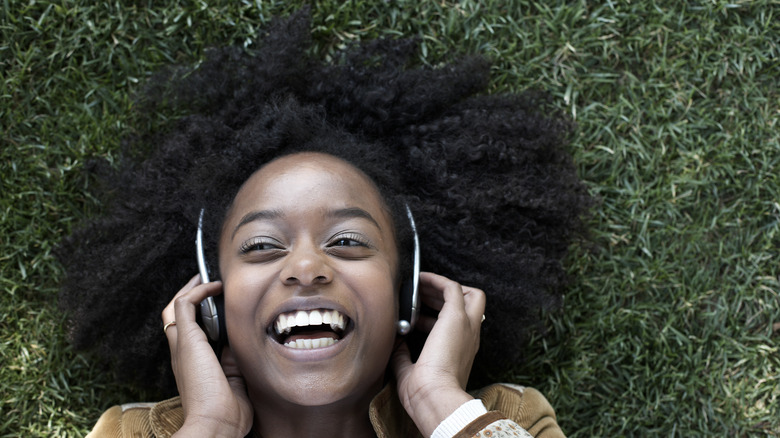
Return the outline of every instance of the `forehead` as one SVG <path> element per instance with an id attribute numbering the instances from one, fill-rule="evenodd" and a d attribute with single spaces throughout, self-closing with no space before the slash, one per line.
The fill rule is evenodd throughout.
<path id="1" fill-rule="evenodd" d="M 248 178 L 235 197 L 226 222 L 248 211 L 258 209 L 282 209 L 292 212 L 300 212 L 313 209 L 358 207 L 372 210 L 376 213 L 389 218 L 386 205 L 373 181 L 359 169 L 344 160 L 330 155 L 319 153 L 306 152 L 281 157 L 263 166 Z"/>

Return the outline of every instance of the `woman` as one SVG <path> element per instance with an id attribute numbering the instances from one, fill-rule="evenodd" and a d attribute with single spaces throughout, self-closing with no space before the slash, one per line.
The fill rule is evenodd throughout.
<path id="1" fill-rule="evenodd" d="M 465 389 L 483 331 L 477 375 L 513 364 L 521 356 L 518 340 L 538 325 L 538 310 L 557 306 L 564 274 L 559 263 L 589 201 L 562 146 L 569 127 L 564 119 L 543 113 L 543 103 L 533 95 L 468 97 L 486 86 L 487 63 L 475 57 L 438 69 L 404 68 L 413 50 L 412 42 L 376 41 L 347 52 L 342 62 L 324 65 L 306 56 L 308 24 L 304 13 L 274 27 L 260 50 L 247 56 L 232 48 L 215 52 L 204 66 L 181 77 L 172 72 L 173 92 L 158 100 L 159 88 L 150 87 L 148 109 L 167 102 L 195 113 L 164 134 L 137 143 L 161 145 L 139 161 L 128 157 L 104 178 L 112 202 L 107 212 L 67 240 L 61 253 L 82 255 L 63 259 L 70 276 L 61 296 L 72 317 L 76 345 L 98 344 L 128 378 L 165 385 L 172 380 L 165 357 L 168 349 L 179 398 L 141 408 L 112 408 L 99 420 L 94 435 L 121 436 L 118 432 L 187 436 L 270 436 L 283 433 L 293 436 L 422 436 L 505 432 L 560 436 L 551 407 L 537 391 L 499 385 L 471 395 Z M 413 232 L 406 210 L 416 219 L 425 271 L 420 276 L 420 293 L 426 310 L 409 337 L 398 334 L 400 285 L 411 270 Z M 196 307 L 207 296 L 223 296 L 226 339 L 213 350 L 197 322 Z M 194 231 L 201 209 L 207 259 L 221 280 L 203 284 L 196 275 L 172 298 L 166 293 L 191 276 L 195 266 Z M 159 343 L 159 309 L 164 307 L 162 321 L 168 345 Z"/>

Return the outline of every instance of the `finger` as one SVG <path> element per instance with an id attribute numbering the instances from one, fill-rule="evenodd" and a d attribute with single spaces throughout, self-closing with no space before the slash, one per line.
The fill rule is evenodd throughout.
<path id="1" fill-rule="evenodd" d="M 427 306 L 435 310 L 440 310 L 445 301 L 442 292 L 431 288 L 426 288 L 425 291 L 421 290 L 420 297 L 421 301 Z M 464 300 L 474 299 L 476 295 L 484 294 L 482 291 L 476 288 L 461 285 L 461 288 Z"/>
<path id="2" fill-rule="evenodd" d="M 205 284 L 201 284 L 178 296 L 173 300 L 174 306 L 174 319 L 179 329 L 189 328 L 194 325 L 197 325 L 195 317 L 195 312 L 201 301 L 210 296 L 214 296 L 222 293 L 222 283 L 218 281 Z"/>
<path id="3" fill-rule="evenodd" d="M 225 345 L 222 350 L 221 360 L 220 363 L 229 384 L 235 395 L 243 396 L 246 392 L 246 384 L 231 349 L 229 345 Z"/>
<path id="4" fill-rule="evenodd" d="M 402 380 L 403 376 L 407 375 L 411 366 L 412 368 L 411 355 L 406 342 L 401 342 L 396 348 L 391 358 L 391 361 L 396 379 L 398 381 Z"/>
<path id="5" fill-rule="evenodd" d="M 222 349 L 221 359 L 220 362 L 224 372 L 225 376 L 229 378 L 236 377 L 242 377 L 236 360 L 229 345 L 225 345 Z"/>
<path id="6" fill-rule="evenodd" d="M 460 284 L 454 281 L 442 276 L 428 272 L 422 272 L 420 275 L 420 280 L 421 292 L 425 295 L 435 297 L 439 290 L 444 301 L 443 308 L 445 304 L 450 303 L 456 306 L 456 308 L 462 308 L 464 305 L 462 288 Z"/>
<path id="7" fill-rule="evenodd" d="M 463 286 L 463 294 L 465 309 L 470 321 L 474 324 L 479 325 L 481 324 L 483 315 L 484 315 L 486 306 L 486 294 L 481 290 L 473 287 Z"/>
<path id="8" fill-rule="evenodd" d="M 420 290 L 420 299 L 423 304 L 437 311 L 441 310 L 444 303 L 444 300 L 441 291 L 426 288 L 426 291 Z"/>
<path id="9" fill-rule="evenodd" d="M 183 290 L 172 300 L 173 308 L 173 316 L 167 320 L 166 324 L 171 321 L 175 321 L 175 325 L 169 326 L 165 333 L 167 337 L 172 351 L 174 351 L 176 346 L 176 342 L 181 332 L 192 334 L 194 329 L 202 333 L 202 329 L 197 325 L 196 318 L 196 310 L 201 302 L 207 297 L 218 295 L 222 292 L 222 283 L 218 281 L 205 284 L 199 284 L 188 290 Z"/>
<path id="10" fill-rule="evenodd" d="M 424 315 L 420 315 L 415 325 L 414 329 L 423 333 L 430 333 L 434 326 L 438 318 L 432 316 Z"/>
<path id="11" fill-rule="evenodd" d="M 174 296 L 168 304 L 162 311 L 161 315 L 164 333 L 168 341 L 170 350 L 171 352 L 175 352 L 177 344 L 176 341 L 176 322 L 175 317 L 174 302 L 176 298 L 188 292 L 201 283 L 201 278 L 199 274 L 195 274 Z M 175 358 L 176 354 L 172 354 L 172 358 Z"/>
<path id="12" fill-rule="evenodd" d="M 174 312 L 174 300 L 178 297 L 182 295 L 192 289 L 196 286 L 201 283 L 200 275 L 196 274 L 177 292 L 168 304 L 163 310 L 161 315 L 163 324 L 167 324 L 169 322 L 174 320 L 175 313 Z"/>
<path id="13" fill-rule="evenodd" d="M 481 324 L 484 313 L 486 302 L 485 294 L 482 290 L 468 286 L 463 286 L 454 281 L 442 276 L 427 272 L 423 272 L 420 277 L 420 284 L 426 288 L 421 288 L 421 296 L 425 304 L 439 311 L 448 303 L 456 309 L 465 309 L 469 319 L 472 324 Z"/>

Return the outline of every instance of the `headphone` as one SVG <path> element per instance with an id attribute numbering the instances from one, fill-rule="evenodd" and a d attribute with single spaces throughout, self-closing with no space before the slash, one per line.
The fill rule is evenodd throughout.
<path id="1" fill-rule="evenodd" d="M 406 211 L 413 234 L 413 249 L 412 272 L 402 282 L 400 294 L 400 301 L 399 320 L 396 325 L 397 333 L 403 336 L 410 333 L 418 319 L 419 307 L 419 293 L 420 257 L 419 240 L 415 222 L 411 211 L 407 204 Z M 224 313 L 224 298 L 221 294 L 215 297 L 208 297 L 200 303 L 201 324 L 209 339 L 214 345 L 219 358 L 221 354 L 221 346 L 226 345 L 227 341 Z M 200 209 L 196 239 L 196 249 L 197 261 L 201 280 L 204 284 L 210 281 L 203 248 L 203 218 L 205 209 Z"/>
<path id="2" fill-rule="evenodd" d="M 226 331 L 224 317 L 224 296 L 221 294 L 216 297 L 208 297 L 200 302 L 201 325 L 206 333 L 209 340 L 216 344 L 216 349 L 221 350 L 221 346 L 226 345 L 227 341 Z M 196 249 L 197 261 L 202 283 L 208 283 L 210 280 L 204 254 L 202 233 L 204 210 L 206 209 L 201 209 L 199 214 L 198 225 L 196 236 Z M 221 351 L 217 351 L 219 357 L 221 357 Z"/>

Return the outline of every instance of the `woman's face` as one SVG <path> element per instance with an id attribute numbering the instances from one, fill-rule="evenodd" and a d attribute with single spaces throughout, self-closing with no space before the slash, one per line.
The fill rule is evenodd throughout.
<path id="1" fill-rule="evenodd" d="M 250 397 L 267 403 L 318 406 L 370 397 L 378 391 L 394 344 L 397 313 L 397 288 L 398 254 L 392 220 L 385 204 L 371 180 L 355 167 L 333 156 L 315 153 L 300 153 L 275 160 L 254 173 L 240 189 L 225 220 L 220 240 L 219 259 L 225 298 L 226 325 L 231 349 L 248 384 Z"/>

